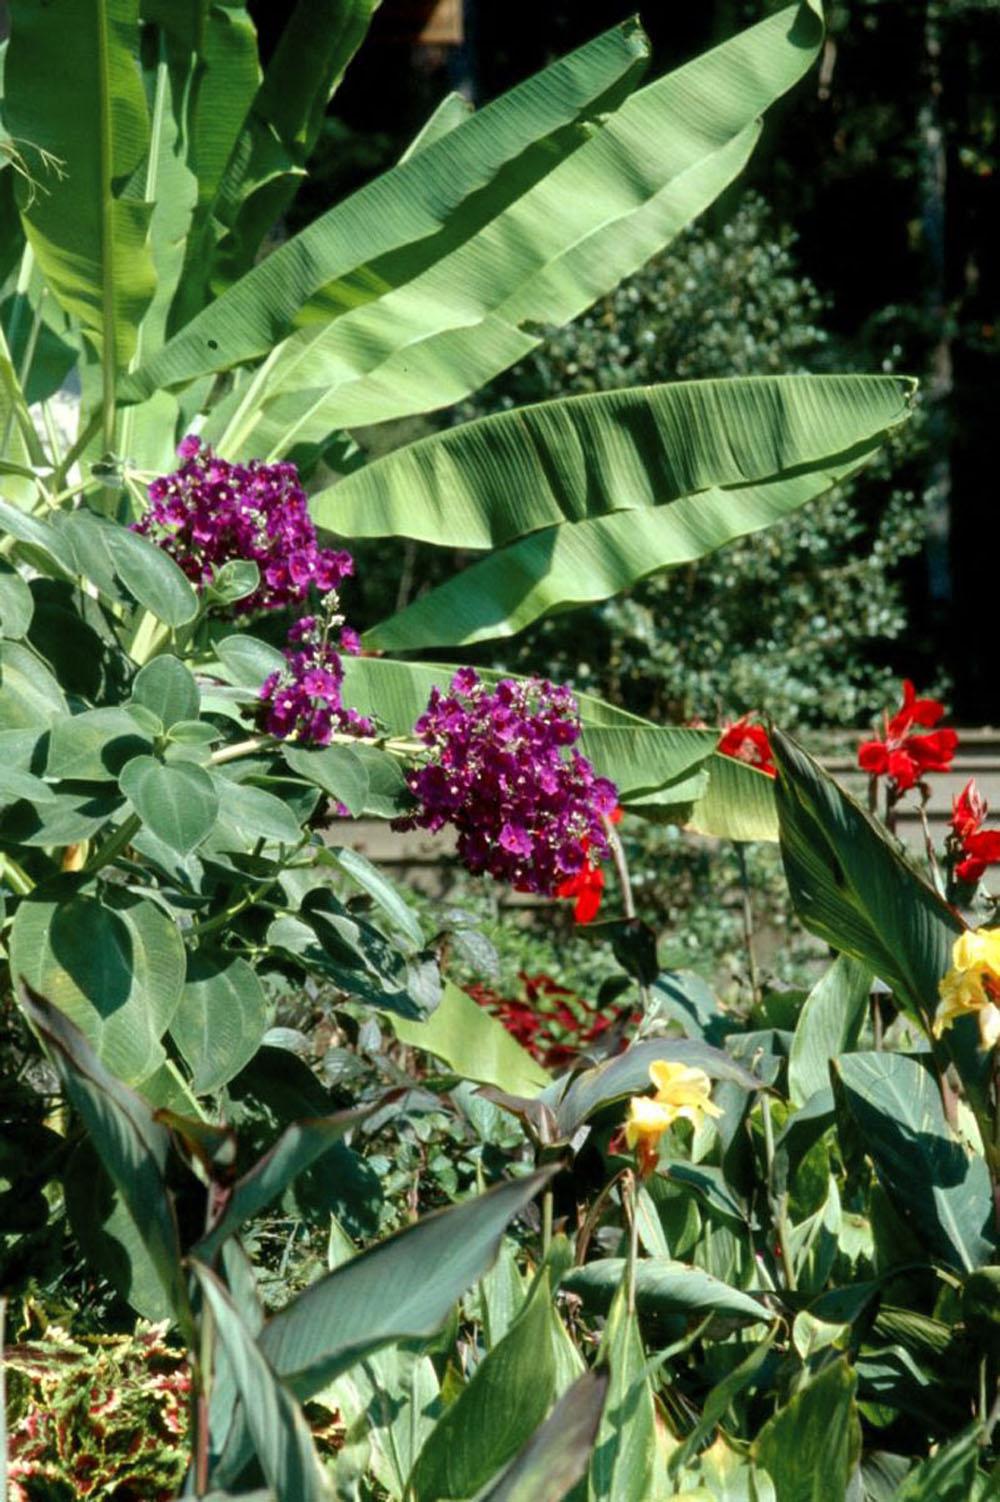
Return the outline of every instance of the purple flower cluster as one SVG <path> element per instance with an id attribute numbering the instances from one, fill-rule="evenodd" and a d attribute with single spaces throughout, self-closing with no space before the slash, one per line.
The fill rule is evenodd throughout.
<path id="1" fill-rule="evenodd" d="M 337 648 L 328 640 L 330 624 L 337 625 L 339 618 L 325 624 L 311 615 L 299 620 L 289 631 L 290 647 L 284 651 L 287 667 L 268 676 L 261 688 L 257 715 L 259 726 L 269 734 L 284 739 L 293 738 L 306 745 L 321 746 L 328 744 L 334 732 L 366 736 L 375 735 L 374 724 L 355 710 L 343 706 L 341 696 L 343 673 L 340 651 L 357 654 L 360 646 L 356 633 L 346 626 L 341 629 Z"/>
<path id="2" fill-rule="evenodd" d="M 305 602 L 313 585 L 324 595 L 337 588 L 341 580 L 353 572 L 353 561 L 349 553 L 320 548 L 295 465 L 288 463 L 266 464 L 256 460 L 237 466 L 219 458 L 193 434 L 181 441 L 177 452 L 183 462 L 176 471 L 153 481 L 149 487 L 149 510 L 133 528 L 169 553 L 198 589 L 210 584 L 219 566 L 235 558 L 256 561 L 260 571 L 260 586 L 235 607 L 242 613 Z"/>
<path id="3" fill-rule="evenodd" d="M 433 688 L 427 710 L 416 723 L 415 733 L 430 750 L 429 760 L 406 779 L 422 807 L 415 814 L 394 823 L 396 828 L 419 827 L 435 831 L 450 823 L 458 832 L 458 854 L 473 873 L 486 872 L 520 890 L 555 895 L 558 887 L 591 859 L 607 857 L 609 850 L 602 816 L 610 816 L 618 805 L 615 784 L 596 775 L 588 759 L 569 749 L 580 737 L 578 706 L 569 689 L 544 681 L 500 680 L 491 690 L 470 667 L 455 674 L 448 695 Z"/>

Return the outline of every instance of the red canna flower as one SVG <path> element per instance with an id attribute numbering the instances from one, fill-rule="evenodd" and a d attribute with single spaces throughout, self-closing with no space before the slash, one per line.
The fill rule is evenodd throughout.
<path id="1" fill-rule="evenodd" d="M 586 924 L 593 921 L 599 910 L 605 884 L 604 870 L 599 866 L 592 865 L 589 858 L 590 840 L 586 836 L 580 841 L 584 859 L 579 869 L 560 883 L 554 894 L 561 898 L 575 898 L 574 921 L 578 924 Z M 607 823 L 618 824 L 622 817 L 622 809 L 617 805 L 607 817 Z"/>
<path id="2" fill-rule="evenodd" d="M 974 779 L 970 779 L 963 791 L 953 799 L 953 807 L 951 827 L 956 838 L 963 841 L 970 836 L 977 834 L 985 821 L 988 811 L 988 804 L 979 791 Z"/>
<path id="3" fill-rule="evenodd" d="M 574 921 L 578 924 L 588 924 L 597 916 L 605 884 L 604 870 L 598 866 L 592 866 L 588 860 L 583 864 L 578 872 L 563 881 L 556 889 L 556 896 L 563 898 L 575 898 L 574 913 Z"/>
<path id="4" fill-rule="evenodd" d="M 722 754 L 743 762 L 772 777 L 776 777 L 776 769 L 768 736 L 763 726 L 749 723 L 751 716 L 747 715 L 726 725 L 717 745 L 717 750 Z"/>
<path id="5" fill-rule="evenodd" d="M 947 848 L 952 857 L 960 856 L 954 868 L 954 874 L 957 880 L 974 886 L 980 881 L 989 865 L 1000 864 L 1000 830 L 983 830 L 982 826 L 989 812 L 988 804 L 977 788 L 974 780 L 970 780 L 959 796 L 954 799 L 950 833 Z"/>
<path id="6" fill-rule="evenodd" d="M 858 751 L 858 766 L 872 777 L 888 777 L 892 796 L 897 798 L 921 782 L 927 773 L 948 771 L 958 744 L 957 733 L 950 729 L 930 730 L 929 734 L 913 734 L 914 727 L 929 729 L 937 724 L 945 712 L 944 705 L 935 699 L 917 697 L 913 682 L 903 680 L 903 706 L 892 716 L 885 716 L 885 737 L 863 742 Z"/>

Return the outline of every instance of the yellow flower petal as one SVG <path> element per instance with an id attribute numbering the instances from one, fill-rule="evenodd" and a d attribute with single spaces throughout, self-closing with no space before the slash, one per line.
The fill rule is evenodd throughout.
<path id="1" fill-rule="evenodd" d="M 674 1108 L 649 1097 L 640 1096 L 630 1099 L 630 1113 L 625 1127 L 626 1142 L 631 1149 L 641 1140 L 657 1141 L 676 1119 L 677 1113 Z"/>
<path id="2" fill-rule="evenodd" d="M 989 1050 L 996 1046 L 1000 1038 L 1000 1008 L 995 1003 L 990 1003 L 979 1011 L 979 1026 L 981 1043 L 984 1050 Z"/>
<path id="3" fill-rule="evenodd" d="M 722 1110 L 710 1100 L 711 1081 L 703 1070 L 668 1061 L 656 1061 L 650 1065 L 650 1077 L 657 1089 L 656 1100 L 676 1107 L 678 1114 L 684 1116 L 697 1124 L 701 1112 L 714 1117 L 722 1116 Z"/>
<path id="4" fill-rule="evenodd" d="M 954 943 L 952 956 L 953 968 L 961 970 L 969 970 L 983 968 L 1000 973 L 1000 928 L 970 930 L 964 931 Z"/>

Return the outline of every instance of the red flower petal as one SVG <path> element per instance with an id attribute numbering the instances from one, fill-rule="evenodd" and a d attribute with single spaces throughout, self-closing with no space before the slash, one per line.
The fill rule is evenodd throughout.
<path id="1" fill-rule="evenodd" d="M 888 771 L 889 755 L 889 749 L 885 742 L 880 740 L 871 740 L 862 744 L 858 750 L 858 764 L 860 768 L 875 776 L 882 776 Z"/>

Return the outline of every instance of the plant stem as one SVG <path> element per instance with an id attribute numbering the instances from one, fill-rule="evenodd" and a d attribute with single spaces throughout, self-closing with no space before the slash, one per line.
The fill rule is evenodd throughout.
<path id="1" fill-rule="evenodd" d="M 0 877 L 4 880 L 15 894 L 22 896 L 30 892 L 34 887 L 34 882 L 14 858 L 0 851 Z"/>
<path id="2" fill-rule="evenodd" d="M 252 737 L 212 753 L 210 760 L 212 764 L 218 766 L 265 749 L 270 749 L 277 744 L 273 737 L 263 736 Z"/>
<path id="3" fill-rule="evenodd" d="M 623 909 L 626 919 L 635 919 L 636 913 L 633 892 L 624 850 L 614 825 L 607 817 L 602 815 L 602 821 L 620 885 Z"/>
<path id="4" fill-rule="evenodd" d="M 542 1201 L 542 1256 L 543 1260 L 547 1257 L 551 1247 L 552 1237 L 554 1202 L 551 1185 L 544 1190 Z"/>
<path id="5" fill-rule="evenodd" d="M 208 1494 L 209 1478 L 210 1408 L 214 1338 L 214 1328 L 211 1311 L 204 1303 L 201 1315 L 200 1348 L 196 1374 L 197 1384 L 195 1467 L 195 1488 L 198 1497 Z"/>
<path id="6" fill-rule="evenodd" d="M 67 474 L 102 427 L 102 412 L 98 408 L 92 414 L 74 442 L 67 451 L 53 473 L 51 480 L 53 490 L 58 491 L 65 483 Z M 69 493 L 75 493 L 76 486 Z"/>
<path id="7" fill-rule="evenodd" d="M 637 916 L 628 866 L 623 846 L 615 826 L 607 816 L 602 815 L 602 821 L 620 887 L 623 911 L 627 920 L 634 921 Z M 649 989 L 642 981 L 637 981 L 640 1000 L 644 1014 L 648 1015 L 651 1005 Z"/>
<path id="8" fill-rule="evenodd" d="M 113 250 L 114 236 L 112 185 L 113 169 L 112 146 L 111 87 L 108 66 L 109 41 L 107 8 L 102 5 L 96 8 L 98 67 L 98 93 L 101 105 L 101 116 L 99 125 L 102 292 L 102 328 L 101 351 L 102 391 L 102 431 L 105 451 L 113 454 L 115 442 L 116 410 L 116 319 Z"/>
<path id="9" fill-rule="evenodd" d="M 598 1193 L 577 1234 L 575 1252 L 575 1265 L 583 1265 L 592 1235 L 599 1219 L 601 1210 L 615 1187 L 629 1170 L 623 1168 L 611 1178 Z"/>
<path id="10" fill-rule="evenodd" d="M 114 833 L 108 837 L 84 868 L 84 875 L 92 875 L 110 863 L 127 848 L 142 825 L 142 821 L 138 815 L 133 814 L 126 818 Z"/>
<path id="11" fill-rule="evenodd" d="M 638 1248 L 638 1220 L 636 1202 L 636 1183 L 634 1173 L 630 1170 L 623 1176 L 621 1188 L 621 1197 L 629 1232 L 628 1252 L 626 1274 L 626 1300 L 627 1312 L 631 1317 L 635 1312 L 635 1297 L 636 1267 Z"/>
<path id="12" fill-rule="evenodd" d="M 753 1002 L 758 1003 L 760 999 L 759 975 L 757 965 L 754 944 L 755 933 L 752 900 L 752 890 L 747 869 L 745 852 L 742 843 L 734 842 L 740 874 L 744 943 L 747 956 L 748 972 Z"/>
<path id="13" fill-rule="evenodd" d="M 168 643 L 170 636 L 170 629 L 147 609 L 140 618 L 131 643 L 129 654 L 139 666 L 143 666 L 159 653 Z"/>

